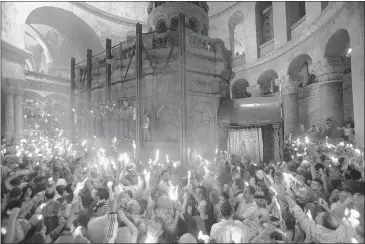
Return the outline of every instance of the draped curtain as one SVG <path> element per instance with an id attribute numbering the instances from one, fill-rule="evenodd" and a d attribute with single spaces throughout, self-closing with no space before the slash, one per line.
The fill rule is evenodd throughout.
<path id="1" fill-rule="evenodd" d="M 244 128 L 242 129 L 229 129 L 228 136 L 227 148 L 229 153 L 234 155 L 240 159 L 245 156 L 250 158 L 253 163 L 259 163 L 263 161 L 263 147 L 262 132 L 261 128 Z"/>

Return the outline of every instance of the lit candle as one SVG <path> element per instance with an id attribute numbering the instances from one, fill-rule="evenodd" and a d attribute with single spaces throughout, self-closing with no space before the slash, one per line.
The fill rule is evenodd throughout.
<path id="1" fill-rule="evenodd" d="M 177 201 L 178 199 L 178 186 L 176 186 L 176 187 L 172 185 L 171 180 L 169 183 L 170 187 L 169 192 L 169 196 L 172 201 Z"/>
<path id="2" fill-rule="evenodd" d="M 198 238 L 199 240 L 203 240 L 205 244 L 206 243 L 209 243 L 209 238 L 211 238 L 207 235 L 203 235 L 201 230 L 200 232 L 199 230 Z"/>
<path id="3" fill-rule="evenodd" d="M 167 154 L 166 155 L 166 162 L 169 162 L 169 158 Z"/>
<path id="4" fill-rule="evenodd" d="M 133 141 L 133 148 L 134 154 L 134 158 L 136 158 L 136 144 L 134 140 Z"/>
<path id="5" fill-rule="evenodd" d="M 146 184 L 147 190 L 149 187 L 150 174 L 151 173 L 146 170 L 144 170 L 144 172 Z"/>
<path id="6" fill-rule="evenodd" d="M 190 183 L 191 173 L 189 169 L 188 174 L 188 186 L 190 186 Z"/>
<path id="7" fill-rule="evenodd" d="M 270 187 L 270 188 L 274 193 L 275 194 L 274 198 L 273 198 L 278 209 L 280 220 L 281 223 L 282 221 L 281 208 L 276 196 L 279 194 L 277 192 L 274 188 Z"/>

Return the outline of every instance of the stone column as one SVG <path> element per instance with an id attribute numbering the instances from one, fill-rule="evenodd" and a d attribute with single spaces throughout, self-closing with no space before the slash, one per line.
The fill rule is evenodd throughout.
<path id="1" fill-rule="evenodd" d="M 3 86 L 4 97 L 5 95 L 4 104 L 4 116 L 3 135 L 6 139 L 10 139 L 14 134 L 14 88 L 10 86 L 5 86 L 4 88 Z"/>
<path id="2" fill-rule="evenodd" d="M 313 67 L 316 75 L 320 84 L 320 114 L 322 128 L 325 128 L 326 123 L 326 119 L 331 119 L 333 124 L 332 137 L 334 138 L 339 137 L 342 135 L 341 131 L 337 130 L 337 127 L 342 127 L 344 120 L 343 97 L 343 73 L 346 68 L 350 66 L 349 59 L 338 57 L 331 58 L 326 58 L 318 63 Z"/>
<path id="3" fill-rule="evenodd" d="M 289 80 L 289 75 L 283 76 L 275 81 L 277 85 L 280 85 L 283 106 L 284 128 L 284 135 L 288 135 L 292 132 L 294 135 L 298 131 L 299 125 L 299 110 L 298 95 L 298 91 L 299 81 L 295 81 Z"/>
<path id="4" fill-rule="evenodd" d="M 24 91 L 21 89 L 16 89 L 14 95 L 14 118 L 15 124 L 14 122 L 15 128 L 15 135 L 17 139 L 21 139 L 23 135 L 23 95 Z"/>
<path id="5" fill-rule="evenodd" d="M 279 162 L 281 160 L 280 155 L 280 136 L 281 138 L 280 131 L 280 124 L 273 124 L 273 128 L 274 144 L 274 158 L 276 162 Z"/>

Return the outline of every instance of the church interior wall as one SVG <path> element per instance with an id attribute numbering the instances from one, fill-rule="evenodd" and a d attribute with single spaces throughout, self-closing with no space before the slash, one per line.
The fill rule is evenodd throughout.
<path id="1" fill-rule="evenodd" d="M 273 69 L 279 78 L 288 75 L 288 69 L 291 63 L 300 55 L 308 55 L 311 60 L 307 68 L 309 73 L 313 72 L 313 67 L 324 60 L 326 45 L 334 33 L 340 29 L 348 31 L 350 39 L 350 46 L 354 50 L 351 57 L 352 69 L 350 75 L 345 76 L 343 81 L 344 119 L 351 116 L 359 126 L 364 124 L 364 112 L 352 112 L 363 108 L 364 72 L 363 68 L 364 60 L 363 56 L 364 30 L 363 22 L 364 16 L 363 3 L 347 2 L 332 2 L 327 5 L 322 2 L 305 2 L 305 17 L 297 14 L 304 9 L 299 10 L 298 3 L 272 2 L 270 21 L 272 28 L 273 39 L 265 43 L 261 40 L 263 36 L 251 34 L 263 30 L 257 25 L 263 21 L 257 21 L 257 2 L 238 2 L 220 12 L 209 17 L 209 37 L 222 39 L 226 48 L 232 50 L 234 78 L 231 82 L 231 87 L 237 79 L 245 79 L 250 88 L 257 86 L 261 74 Z M 96 6 L 85 3 L 53 2 L 42 2 L 20 3 L 4 2 L 2 6 L 2 41 L 7 43 L 1 47 L 4 52 L 2 59 L 2 77 L 6 77 L 6 83 L 22 85 L 25 80 L 24 70 L 34 66 L 44 66 L 39 59 L 35 65 L 26 48 L 24 35 L 27 23 L 37 23 L 27 18 L 37 11 L 48 8 L 56 8 L 73 14 L 87 25 L 91 32 L 82 36 L 96 36 L 92 49 L 94 54 L 105 47 L 105 38 L 111 38 L 114 45 L 125 39 L 135 36 L 135 22 L 124 19 L 113 12 L 109 14 L 104 11 L 98 11 Z M 306 128 L 313 124 L 319 125 L 322 123 L 320 113 L 319 84 L 315 83 L 299 89 L 299 121 L 304 124 Z M 189 102 L 190 110 L 202 103 L 207 110 L 213 110 L 204 123 L 209 125 L 213 130 L 216 111 L 218 110 L 219 98 L 206 95 L 200 96 L 195 94 Z M 187 54 L 193 62 L 187 64 L 189 68 L 195 71 L 221 69 L 222 63 L 215 66 L 211 61 L 198 62 L 194 55 L 206 55 L 205 51 L 194 46 L 193 55 Z M 112 99 L 123 98 L 132 102 L 134 94 L 133 81 L 112 86 Z M 208 82 L 204 79 L 198 87 L 195 83 L 187 83 L 193 92 L 214 93 L 219 93 L 219 86 L 217 82 L 211 80 L 212 86 L 204 87 Z M 157 120 L 157 111 L 169 98 L 172 94 L 159 97 L 153 104 L 154 114 Z M 101 88 L 101 93 L 97 90 L 93 91 L 93 102 L 99 102 L 105 98 L 105 92 Z M 147 85 L 143 89 L 147 89 L 145 102 L 155 99 L 153 95 L 154 87 Z M 66 32 L 79 25 L 75 22 L 68 25 L 62 30 Z M 196 127 L 200 135 L 204 135 L 207 126 Z M 141 19 L 145 33 L 147 30 L 147 20 Z M 85 46 L 75 48 L 85 55 Z M 358 126 L 357 135 L 364 133 L 363 129 Z M 100 69 L 100 77 L 104 77 L 105 70 Z M 364 137 L 358 136 L 358 141 L 363 144 Z M 68 55 L 77 50 L 70 48 Z M 121 74 L 117 72 L 112 72 L 118 78 Z M 126 65 L 130 60 L 124 60 L 122 65 Z M 133 74 L 136 70 L 132 68 L 129 72 Z M 193 33 L 189 37 L 200 36 Z M 103 83 L 103 78 L 98 81 Z"/>

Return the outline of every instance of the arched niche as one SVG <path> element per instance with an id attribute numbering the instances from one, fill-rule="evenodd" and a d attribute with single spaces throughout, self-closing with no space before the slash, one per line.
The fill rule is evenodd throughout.
<path id="1" fill-rule="evenodd" d="M 244 16 L 242 11 L 237 11 L 233 13 L 229 19 L 228 23 L 229 31 L 229 47 L 233 54 L 235 54 L 238 50 L 240 54 L 245 51 L 245 46 L 244 44 L 239 47 L 236 46 L 236 44 L 241 43 L 241 45 L 244 41 Z M 239 42 L 236 42 L 235 39 L 239 39 Z"/>
<path id="2" fill-rule="evenodd" d="M 259 46 L 273 39 L 274 38 L 273 23 L 273 17 L 272 2 L 270 1 L 258 1 L 260 2 L 256 2 L 255 8 L 256 24 L 256 28 L 257 46 L 259 50 Z M 258 53 L 260 53 L 259 51 L 258 49 Z"/>
<path id="3" fill-rule="evenodd" d="M 100 39 L 93 29 L 80 18 L 76 15 L 70 11 L 60 8 L 47 6 L 43 6 L 35 9 L 30 13 L 26 19 L 26 24 L 30 25 L 35 24 L 39 24 L 48 26 L 58 31 L 63 35 L 69 39 L 72 44 L 78 52 L 80 52 L 82 58 L 86 58 L 86 50 L 91 49 L 94 53 L 98 53 L 104 49 Z"/>
<path id="4" fill-rule="evenodd" d="M 291 62 L 288 68 L 287 74 L 289 75 L 289 80 L 299 81 L 300 86 L 305 86 L 312 83 L 316 81 L 317 80 L 310 75 L 315 75 L 308 72 L 311 70 L 312 60 L 310 56 L 306 54 L 301 54 L 297 56 L 291 61 Z"/>
<path id="5" fill-rule="evenodd" d="M 344 68 L 343 73 L 343 93 L 344 121 L 348 118 L 354 118 L 353 101 L 352 83 L 351 66 L 351 44 L 349 34 L 346 29 L 339 29 L 329 38 L 326 44 L 324 55 L 325 58 L 341 58 L 349 62 L 350 66 Z"/>
<path id="6" fill-rule="evenodd" d="M 250 97 L 250 94 L 248 94 L 247 89 L 248 86 L 249 88 L 249 84 L 247 80 L 245 79 L 239 79 L 235 81 L 234 81 L 231 87 L 232 97 L 232 99 L 238 99 L 243 98 Z"/>
<path id="7" fill-rule="evenodd" d="M 266 95 L 278 92 L 279 91 L 279 87 L 276 85 L 275 80 L 276 78 L 277 80 L 278 76 L 277 72 L 271 69 L 269 70 L 267 70 L 260 74 L 260 75 L 258 78 L 257 83 L 260 87 L 264 94 L 265 95 Z"/>

